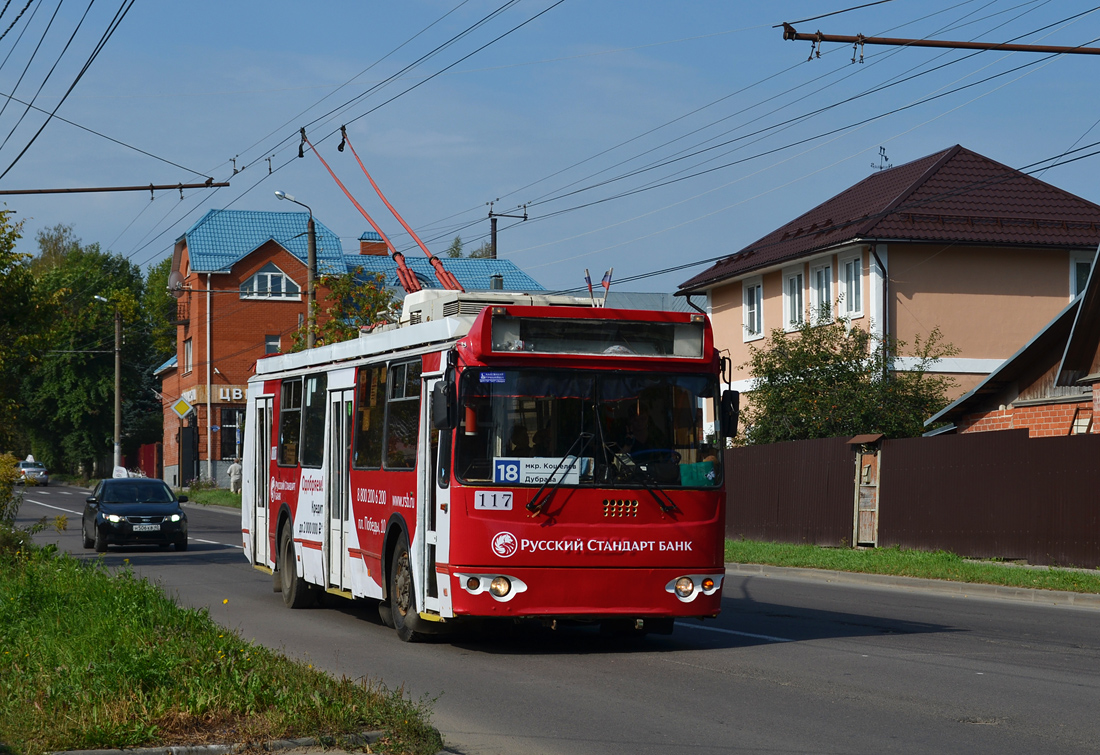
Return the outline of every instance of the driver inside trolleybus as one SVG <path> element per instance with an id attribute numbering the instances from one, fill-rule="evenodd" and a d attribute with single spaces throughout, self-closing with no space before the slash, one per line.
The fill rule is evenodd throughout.
<path id="1" fill-rule="evenodd" d="M 571 485 L 637 487 L 642 481 L 673 487 L 710 487 L 720 485 L 720 465 L 704 431 L 704 415 L 716 416 L 717 381 L 711 376 L 694 374 L 618 373 L 517 369 L 485 371 L 465 370 L 459 390 L 465 418 L 464 430 L 456 437 L 455 472 L 461 482 L 504 482 L 494 479 L 501 459 L 530 459 L 530 464 L 551 465 L 566 459 Z"/>

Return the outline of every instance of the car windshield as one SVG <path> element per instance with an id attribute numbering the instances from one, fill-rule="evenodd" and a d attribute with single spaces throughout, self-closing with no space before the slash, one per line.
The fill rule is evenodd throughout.
<path id="1" fill-rule="evenodd" d="M 654 373 L 471 369 L 463 372 L 455 458 L 457 476 L 466 482 L 524 485 L 561 484 L 639 487 L 639 478 L 664 487 L 710 487 L 721 484 L 717 450 L 706 442 L 704 415 L 714 419 L 717 384 L 712 376 Z"/>
<path id="2" fill-rule="evenodd" d="M 173 501 L 174 497 L 171 491 L 163 482 L 150 481 L 148 482 L 126 483 L 111 483 L 104 486 L 102 497 L 104 503 L 169 503 Z"/>

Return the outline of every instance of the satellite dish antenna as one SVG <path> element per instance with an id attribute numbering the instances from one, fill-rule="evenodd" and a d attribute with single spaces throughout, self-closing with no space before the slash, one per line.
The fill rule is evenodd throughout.
<path id="1" fill-rule="evenodd" d="M 167 287 L 170 294 L 177 299 L 181 297 L 184 291 L 183 284 L 184 279 L 178 270 L 174 270 L 169 274 Z"/>

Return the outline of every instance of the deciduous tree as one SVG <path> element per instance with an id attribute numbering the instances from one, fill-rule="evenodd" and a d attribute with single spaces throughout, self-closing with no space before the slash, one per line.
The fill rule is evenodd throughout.
<path id="1" fill-rule="evenodd" d="M 906 352 L 913 364 L 908 370 L 893 370 L 893 356 L 904 351 L 906 343 L 872 334 L 842 318 L 824 321 L 807 319 L 797 331 L 773 330 L 762 347 L 750 346 L 750 358 L 747 364 L 754 383 L 742 416 L 745 428 L 743 442 L 755 444 L 880 432 L 889 438 L 919 436 L 924 430 L 923 421 L 947 404 L 947 392 L 954 383 L 950 377 L 929 372 L 937 362 L 958 352 L 943 340 L 937 328 L 922 339 L 918 338 Z"/>

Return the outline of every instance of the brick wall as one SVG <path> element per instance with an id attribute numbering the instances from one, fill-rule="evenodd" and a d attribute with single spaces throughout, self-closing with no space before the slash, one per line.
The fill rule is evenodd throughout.
<path id="1" fill-rule="evenodd" d="M 1095 409 L 1096 395 L 1090 400 L 1066 403 L 1031 405 L 1016 407 L 1009 406 L 1004 409 L 967 415 L 958 425 L 960 433 L 982 432 L 998 430 L 1028 429 L 1030 438 L 1043 437 L 1064 436 L 1072 434 L 1073 423 L 1079 412 L 1091 418 Z M 1091 432 L 1097 432 L 1097 428 L 1093 427 Z"/>

